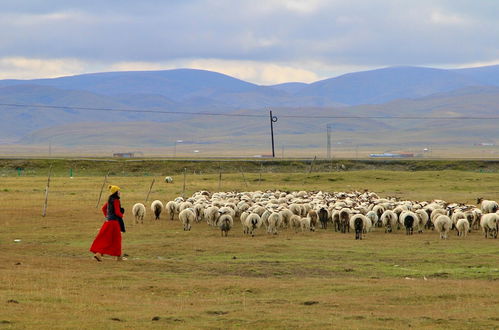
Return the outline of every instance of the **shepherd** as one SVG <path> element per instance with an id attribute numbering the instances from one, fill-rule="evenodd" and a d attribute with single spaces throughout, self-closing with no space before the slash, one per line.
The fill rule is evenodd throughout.
<path id="1" fill-rule="evenodd" d="M 102 207 L 102 211 L 106 219 L 99 232 L 94 240 L 90 250 L 94 255 L 95 260 L 101 263 L 103 254 L 104 255 L 116 256 L 117 260 L 119 261 L 123 260 L 122 253 L 122 237 L 121 233 L 126 231 L 123 219 L 124 210 L 121 206 L 120 199 L 121 192 L 120 187 L 113 185 L 109 185 L 109 197 L 107 203 Z"/>

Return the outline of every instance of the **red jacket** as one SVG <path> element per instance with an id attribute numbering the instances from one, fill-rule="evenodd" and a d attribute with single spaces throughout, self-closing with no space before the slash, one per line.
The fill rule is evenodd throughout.
<path id="1" fill-rule="evenodd" d="M 121 206 L 120 201 L 119 199 L 115 199 L 113 202 L 114 210 L 115 213 L 118 217 L 123 218 L 123 214 L 121 211 Z M 102 210 L 102 211 L 105 217 L 107 217 L 108 202 L 107 204 L 107 202 L 103 205 Z"/>

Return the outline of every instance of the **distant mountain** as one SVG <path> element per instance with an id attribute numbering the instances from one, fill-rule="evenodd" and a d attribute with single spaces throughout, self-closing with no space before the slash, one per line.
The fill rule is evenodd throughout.
<path id="1" fill-rule="evenodd" d="M 477 138 L 493 137 L 494 121 L 448 121 L 441 127 L 443 122 L 361 119 L 340 119 L 341 116 L 392 116 L 396 115 L 419 116 L 499 116 L 499 65 L 489 67 L 449 70 L 413 67 L 394 67 L 348 74 L 308 84 L 300 83 L 288 83 L 270 86 L 259 86 L 215 72 L 185 69 L 161 71 L 100 73 L 50 79 L 20 80 L 0 80 L 0 104 L 26 104 L 31 106 L 23 107 L 0 105 L 0 141 L 11 141 L 15 139 L 27 144 L 45 143 L 51 141 L 69 145 L 99 144 L 113 139 L 118 132 L 124 133 L 118 138 L 126 145 L 139 146 L 143 144 L 162 146 L 178 139 L 215 142 L 242 140 L 249 144 L 265 139 L 268 134 L 268 110 L 272 109 L 280 117 L 275 129 L 295 145 L 300 145 L 302 139 L 311 145 L 323 139 L 325 125 L 330 124 L 338 139 L 351 133 L 370 142 L 374 131 L 378 135 L 412 131 L 410 141 L 420 141 L 426 139 L 423 133 L 432 130 L 449 141 L 470 141 Z M 184 112 L 209 112 L 239 114 L 261 114 L 263 117 L 232 117 L 188 115 Z M 78 108 L 97 108 L 102 110 L 95 111 L 83 110 Z M 42 106 L 61 106 L 65 108 L 47 108 Z M 321 118 L 306 118 L 315 115 Z"/>
<path id="2" fill-rule="evenodd" d="M 499 64 L 494 66 L 488 66 L 472 68 L 461 69 L 451 70 L 451 71 L 471 78 L 480 83 L 484 85 L 490 85 L 499 86 Z"/>
<path id="3" fill-rule="evenodd" d="M 445 92 L 470 86 L 481 85 L 480 82 L 471 77 L 447 70 L 415 67 L 392 67 L 376 70 L 352 73 L 312 83 L 298 92 L 297 96 L 317 97 L 327 101 L 333 101 L 350 105 L 367 104 L 381 104 L 395 99 L 406 98 L 418 98 L 441 92 Z"/>
<path id="4" fill-rule="evenodd" d="M 107 96 L 140 95 L 148 94 L 159 95 L 179 103 L 188 103 L 194 100 L 204 99 L 204 105 L 225 105 L 239 107 L 245 107 L 249 105 L 238 100 L 252 99 L 251 106 L 267 106 L 269 100 L 277 104 L 279 98 L 283 99 L 288 96 L 285 92 L 266 87 L 253 84 L 222 74 L 210 71 L 190 69 L 178 69 L 174 70 L 152 71 L 117 72 L 97 73 L 49 79 L 17 80 L 6 80 L 0 81 L 0 86 L 19 85 L 27 84 L 53 87 L 59 89 L 84 91 Z"/>
<path id="5" fill-rule="evenodd" d="M 181 107 L 185 108 L 200 107 L 208 109 L 220 108 L 224 110 L 231 109 L 265 108 L 280 106 L 329 106 L 371 104 L 381 104 L 392 100 L 406 98 L 413 99 L 472 86 L 499 86 L 499 65 L 479 68 L 450 70 L 416 67 L 392 67 L 375 70 L 351 73 L 309 84 L 293 82 L 269 86 L 261 86 L 247 82 L 222 74 L 205 70 L 183 69 L 156 71 L 118 72 L 96 73 L 49 79 L 17 80 L 0 80 L 0 87 L 26 85 L 46 86 L 64 90 L 81 91 L 109 97 L 131 106 L 146 107 Z"/>
<path id="6" fill-rule="evenodd" d="M 305 88 L 309 84 L 298 82 L 288 82 L 290 83 L 285 83 L 273 85 L 268 86 L 270 87 L 279 90 L 283 91 L 290 94 L 295 94 Z"/>

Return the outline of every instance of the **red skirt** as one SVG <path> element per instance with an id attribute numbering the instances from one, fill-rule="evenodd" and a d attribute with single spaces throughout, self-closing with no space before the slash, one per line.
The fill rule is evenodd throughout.
<path id="1" fill-rule="evenodd" d="M 114 220 L 104 222 L 102 226 L 93 243 L 90 249 L 91 252 L 104 254 L 112 256 L 122 256 L 122 237 L 119 222 Z"/>

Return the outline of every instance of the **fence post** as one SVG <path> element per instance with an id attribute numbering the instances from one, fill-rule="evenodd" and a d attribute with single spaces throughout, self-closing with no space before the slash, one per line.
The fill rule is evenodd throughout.
<path id="1" fill-rule="evenodd" d="M 44 205 L 42 213 L 42 217 L 45 217 L 46 215 L 47 208 L 48 204 L 48 197 L 50 181 L 51 177 L 52 169 L 52 165 L 51 163 L 49 170 L 48 178 L 46 188 L 45 194 L 45 198 Z"/>
<path id="2" fill-rule="evenodd" d="M 108 171 L 105 176 L 104 179 L 103 184 L 102 184 L 98 199 L 96 206 L 96 208 L 98 208 L 101 198 L 104 187 L 107 181 L 108 175 L 109 175 L 109 171 Z"/>
<path id="3" fill-rule="evenodd" d="M 150 187 L 145 200 L 145 204 L 147 203 L 150 193 L 155 182 L 155 181 L 154 177 L 151 183 Z"/>

